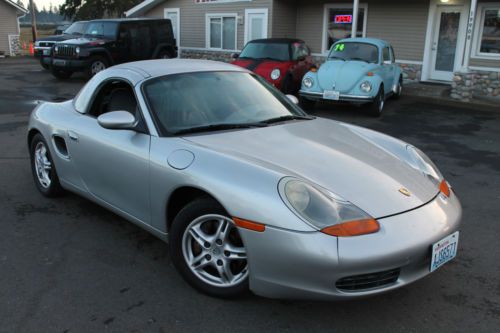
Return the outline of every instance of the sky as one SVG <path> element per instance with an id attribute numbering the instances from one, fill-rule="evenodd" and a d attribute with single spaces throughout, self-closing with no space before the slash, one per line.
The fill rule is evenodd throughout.
<path id="1" fill-rule="evenodd" d="M 64 3 L 66 1 L 64 0 L 34 0 L 37 6 L 37 8 L 41 9 L 45 6 L 47 9 L 51 3 L 52 5 L 53 6 L 58 6 Z M 29 0 L 21 0 L 24 4 L 25 7 L 27 7 L 29 3 Z M 17 0 L 12 0 L 13 2 L 17 2 Z"/>

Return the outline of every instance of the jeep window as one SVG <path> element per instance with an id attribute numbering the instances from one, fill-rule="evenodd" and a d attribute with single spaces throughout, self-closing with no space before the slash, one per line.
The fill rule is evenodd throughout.
<path id="1" fill-rule="evenodd" d="M 99 38 L 108 38 L 112 39 L 116 38 L 118 24 L 115 22 L 92 22 L 88 24 L 85 33 L 85 37 L 90 37 L 90 38 L 94 37 Z"/>
<path id="2" fill-rule="evenodd" d="M 285 43 L 266 43 L 254 42 L 248 44 L 243 50 L 240 55 L 240 58 L 261 59 L 266 59 L 282 61 L 290 61 L 290 49 L 289 44 Z"/>
<path id="3" fill-rule="evenodd" d="M 362 61 L 370 63 L 378 63 L 379 56 L 379 52 L 377 46 L 368 43 L 356 42 L 338 42 L 332 46 L 328 59 L 336 60 L 335 59 L 346 61 Z"/>
<path id="4" fill-rule="evenodd" d="M 86 22 L 75 22 L 66 29 L 63 33 L 63 34 L 76 35 L 81 35 L 84 33 Z"/>

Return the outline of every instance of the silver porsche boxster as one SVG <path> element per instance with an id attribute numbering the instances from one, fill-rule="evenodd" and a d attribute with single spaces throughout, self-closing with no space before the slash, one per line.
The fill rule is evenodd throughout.
<path id="1" fill-rule="evenodd" d="M 431 160 L 418 149 L 397 139 L 360 127 L 308 115 L 296 105 L 297 99 L 282 94 L 259 77 L 242 68 L 217 62 L 189 60 L 155 60 L 118 65 L 99 73 L 87 83 L 73 100 L 60 103 L 43 103 L 32 112 L 27 136 L 35 185 L 43 195 L 54 197 L 66 190 L 83 196 L 111 210 L 166 241 L 174 264 L 186 281 L 202 292 L 219 297 L 233 297 L 250 290 L 265 297 L 306 299 L 348 299 L 381 293 L 406 285 L 431 273 L 456 256 L 462 210 L 456 195 Z"/>

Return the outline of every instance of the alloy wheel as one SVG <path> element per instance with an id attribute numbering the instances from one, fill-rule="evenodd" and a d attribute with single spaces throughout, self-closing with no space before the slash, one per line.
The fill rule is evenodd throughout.
<path id="1" fill-rule="evenodd" d="M 233 222 L 230 218 L 220 215 L 205 215 L 196 219 L 189 224 L 184 233 L 182 241 L 182 251 L 184 259 L 192 273 L 204 282 L 217 287 L 231 287 L 236 285 L 245 280 L 248 275 L 248 267 L 246 250 L 239 235 L 238 231 Z"/>
<path id="2" fill-rule="evenodd" d="M 94 61 L 91 65 L 91 72 L 93 76 L 101 71 L 106 69 L 106 66 L 102 61 L 98 60 L 96 61 Z"/>
<path id="3" fill-rule="evenodd" d="M 34 160 L 37 178 L 40 184 L 44 188 L 49 188 L 51 184 L 51 176 L 52 164 L 49 158 L 48 159 L 47 148 L 43 142 L 38 142 L 35 148 L 34 155 Z"/>

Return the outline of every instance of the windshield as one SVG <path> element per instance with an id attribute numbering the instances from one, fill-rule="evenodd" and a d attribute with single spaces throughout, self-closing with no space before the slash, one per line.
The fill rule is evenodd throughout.
<path id="1" fill-rule="evenodd" d="M 109 38 L 111 39 L 116 38 L 118 24 L 115 22 L 89 22 L 85 31 L 85 37 L 92 37 Z"/>
<path id="2" fill-rule="evenodd" d="M 203 72 L 172 75 L 153 79 L 144 84 L 143 90 L 152 113 L 163 135 L 176 134 L 198 128 L 212 127 L 216 130 L 224 129 L 230 125 L 235 128 L 244 126 L 255 127 L 265 126 L 278 119 L 290 120 L 308 116 L 285 96 L 265 82 L 265 80 L 252 74 L 239 72 Z"/>
<path id="3" fill-rule="evenodd" d="M 356 60 L 363 61 L 371 63 L 378 63 L 379 55 L 377 46 L 370 44 L 366 43 L 348 42 L 340 42 L 333 45 L 329 55 L 327 59 L 338 59 L 346 61 L 352 60 Z"/>
<path id="4" fill-rule="evenodd" d="M 85 26 L 85 23 L 83 22 L 76 22 L 71 25 L 63 32 L 64 34 L 81 35 L 83 34 Z"/>
<path id="5" fill-rule="evenodd" d="M 240 55 L 240 58 L 265 59 L 271 59 L 281 61 L 290 61 L 290 49 L 288 44 L 284 43 L 259 43 L 249 43 L 243 50 Z"/>

